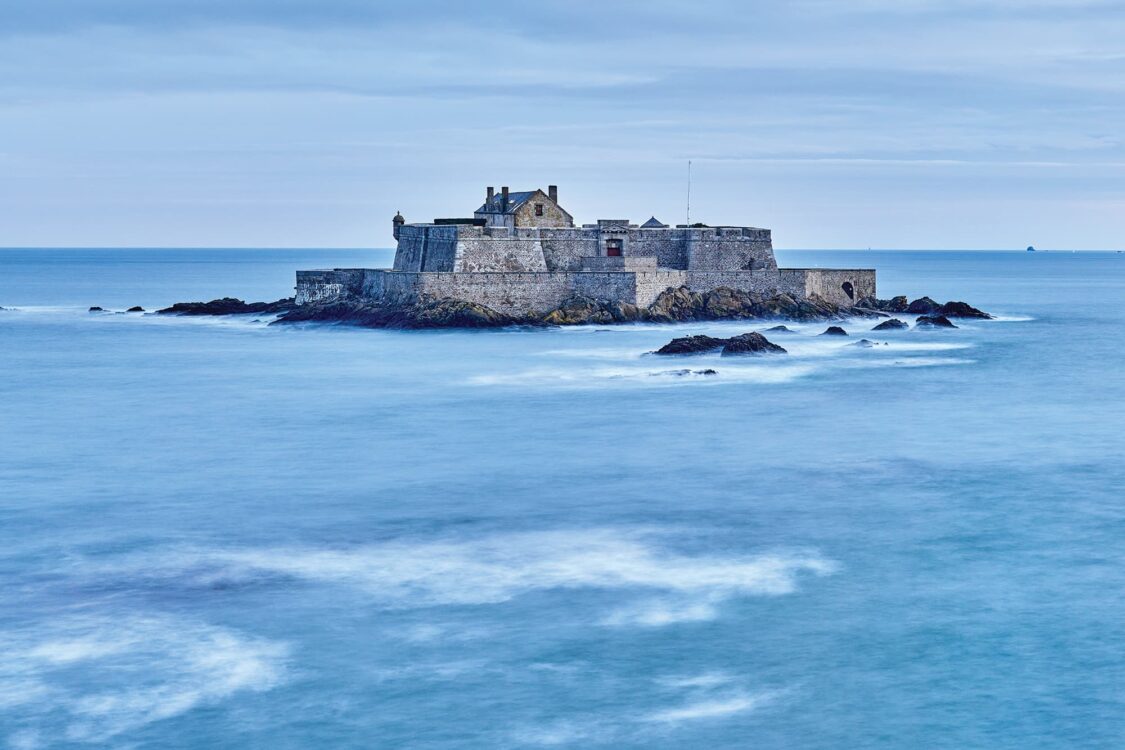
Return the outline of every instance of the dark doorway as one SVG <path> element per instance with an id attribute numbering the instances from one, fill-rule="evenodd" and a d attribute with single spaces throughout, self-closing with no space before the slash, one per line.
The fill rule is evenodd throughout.
<path id="1" fill-rule="evenodd" d="M 842 288 L 849 298 L 850 299 L 854 300 L 854 289 L 853 285 L 849 282 L 845 281 L 842 285 Z"/>
<path id="2" fill-rule="evenodd" d="M 612 257 L 619 257 L 623 255 L 622 249 L 623 247 L 623 241 L 620 239 L 608 239 L 606 243 L 606 255 Z"/>

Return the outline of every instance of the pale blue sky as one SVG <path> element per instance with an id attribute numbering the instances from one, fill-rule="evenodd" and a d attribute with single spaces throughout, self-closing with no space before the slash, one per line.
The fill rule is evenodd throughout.
<path id="1" fill-rule="evenodd" d="M 757 2 L 468 2 L 310 0 L 0 0 L 0 245 L 390 246 L 390 217 L 399 209 L 412 221 L 467 214 L 481 202 L 486 184 L 523 189 L 557 183 L 562 204 L 582 222 L 602 217 L 683 221 L 687 159 L 694 160 L 693 220 L 772 227 L 778 247 L 1125 248 L 1125 3 L 1075 0 L 888 0 Z"/>

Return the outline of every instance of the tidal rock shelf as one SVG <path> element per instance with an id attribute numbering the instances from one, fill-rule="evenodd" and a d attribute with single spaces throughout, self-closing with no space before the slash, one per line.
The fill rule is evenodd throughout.
<path id="1" fill-rule="evenodd" d="M 274 314 L 279 316 L 271 325 L 316 323 L 377 328 L 414 329 L 441 328 L 494 328 L 514 326 L 560 326 L 640 322 L 657 323 L 728 320 L 780 320 L 800 322 L 837 322 L 857 318 L 889 318 L 890 313 L 986 318 L 991 316 L 962 302 L 937 303 L 926 296 L 910 303 L 905 296 L 887 300 L 864 298 L 851 307 L 843 307 L 815 297 L 799 300 L 785 294 L 765 296 L 723 287 L 704 293 L 680 287 L 667 289 L 648 307 L 578 296 L 570 297 L 557 308 L 544 314 L 517 316 L 508 315 L 476 303 L 455 299 L 441 299 L 406 305 L 396 305 L 358 300 L 350 300 L 296 305 L 292 298 L 269 302 L 248 303 L 232 297 L 203 302 L 179 303 L 156 312 L 165 315 L 217 315 Z"/>

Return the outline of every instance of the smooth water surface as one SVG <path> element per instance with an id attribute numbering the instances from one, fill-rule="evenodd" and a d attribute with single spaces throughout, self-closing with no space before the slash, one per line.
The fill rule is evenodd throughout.
<path id="1" fill-rule="evenodd" d="M 818 337 L 822 323 L 771 337 L 791 353 L 774 359 L 658 358 L 644 354 L 685 333 L 735 334 L 772 324 L 720 323 L 473 332 L 400 332 L 321 327 L 267 327 L 268 318 L 189 318 L 85 312 L 226 296 L 271 300 L 290 294 L 295 268 L 386 264 L 386 251 L 0 250 L 2 385 L 0 483 L 0 739 L 13 748 L 517 748 L 551 746 L 633 748 L 1112 748 L 1125 744 L 1125 436 L 1125 255 L 1113 253 L 780 252 L 782 265 L 878 267 L 880 293 L 965 300 L 1001 316 L 948 331 L 867 332 L 876 321 L 848 321 L 849 339 Z M 878 346 L 849 346 L 864 335 Z"/>

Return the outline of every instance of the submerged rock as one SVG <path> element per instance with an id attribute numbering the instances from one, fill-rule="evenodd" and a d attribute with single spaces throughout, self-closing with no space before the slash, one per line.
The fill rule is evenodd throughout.
<path id="1" fill-rule="evenodd" d="M 88 312 L 103 312 L 104 310 L 102 307 L 98 306 L 91 306 L 88 310 Z"/>
<path id="2" fill-rule="evenodd" d="M 829 326 L 820 336 L 848 336 L 846 330 L 841 327 L 837 326 Z"/>
<path id="3" fill-rule="evenodd" d="M 145 312 L 144 308 L 140 306 L 134 306 L 127 309 L 126 312 L 132 313 L 135 312 Z"/>
<path id="4" fill-rule="evenodd" d="M 861 348 L 871 348 L 877 345 L 873 342 L 865 338 L 848 345 Z"/>
<path id="5" fill-rule="evenodd" d="M 780 333 L 794 333 L 793 330 L 784 325 L 778 325 L 764 330 L 765 332 Z"/>
<path id="6" fill-rule="evenodd" d="M 211 315 L 215 316 L 245 314 L 281 313 L 288 312 L 296 308 L 295 300 L 291 298 L 280 299 L 274 302 L 260 302 L 248 303 L 240 299 L 227 297 L 206 302 L 182 302 L 157 311 L 158 314 L 197 315 Z"/>
<path id="7" fill-rule="evenodd" d="M 940 307 L 938 311 L 941 315 L 949 317 L 992 319 L 993 316 L 967 304 L 967 303 L 959 301 L 949 301 Z"/>
<path id="8" fill-rule="evenodd" d="M 936 313 L 940 310 L 941 305 L 927 296 L 915 300 L 910 303 L 905 312 L 912 314 L 917 314 L 928 315 Z"/>
<path id="9" fill-rule="evenodd" d="M 658 371 L 660 372 L 648 373 L 652 376 L 671 376 L 682 377 L 691 375 L 710 376 L 718 374 L 716 370 L 710 368 L 702 370 L 694 370 L 686 369 Z"/>
<path id="10" fill-rule="evenodd" d="M 942 315 L 936 315 L 932 316 L 922 316 L 917 319 L 916 324 L 916 328 L 958 328 L 948 318 Z"/>
<path id="11" fill-rule="evenodd" d="M 892 318 L 880 323 L 871 329 L 874 331 L 897 330 L 908 329 L 909 325 L 903 321 L 896 318 Z"/>
<path id="12" fill-rule="evenodd" d="M 653 353 L 660 355 L 685 355 L 711 352 L 723 348 L 729 340 L 703 335 L 676 338 Z"/>
<path id="13" fill-rule="evenodd" d="M 787 353 L 785 349 L 767 340 L 762 334 L 755 332 L 740 335 L 727 340 L 721 352 L 722 356 L 763 354 L 767 353 L 780 354 Z"/>

